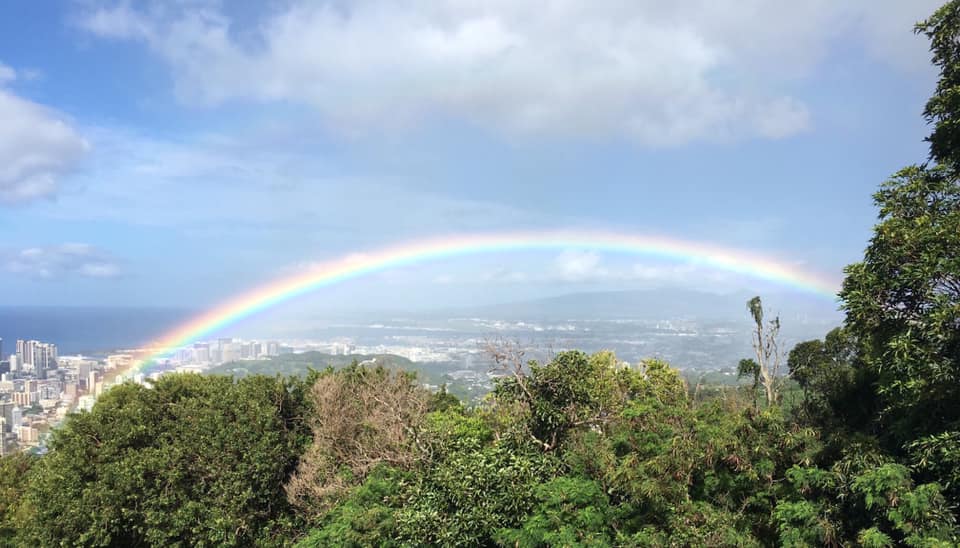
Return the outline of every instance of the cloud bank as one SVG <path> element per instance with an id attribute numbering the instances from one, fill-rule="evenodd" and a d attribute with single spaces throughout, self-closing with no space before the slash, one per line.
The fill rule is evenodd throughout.
<path id="1" fill-rule="evenodd" d="M 53 196 L 57 192 L 59 179 L 73 168 L 89 147 L 86 141 L 65 121 L 63 116 L 48 108 L 18 96 L 3 87 L 15 81 L 18 75 L 13 69 L 0 63 L 0 140 L 0 205 L 19 203 Z"/>
<path id="2" fill-rule="evenodd" d="M 89 244 L 77 243 L 66 243 L 60 245 L 41 247 L 33 247 L 20 250 L 10 255 L 5 265 L 7 271 L 39 279 L 58 279 L 73 275 L 92 278 L 111 278 L 120 275 L 120 267 L 107 253 Z"/>
<path id="3" fill-rule="evenodd" d="M 939 1 L 855 0 L 849 1 L 693 0 L 671 4 L 652 0 L 530 3 L 501 0 L 474 2 L 368 0 L 359 2 L 291 2 L 242 21 L 209 2 L 136 4 L 120 3 L 81 13 L 80 27 L 102 38 L 140 41 L 171 67 L 177 94 L 184 102 L 214 106 L 234 101 L 296 103 L 314 107 L 330 124 L 352 131 L 377 130 L 450 117 L 511 134 L 586 137 L 625 137 L 645 145 L 664 146 L 747 138 L 785 138 L 810 128 L 811 115 L 803 100 L 786 91 L 795 80 L 808 75 L 835 41 L 846 41 L 897 67 L 915 65 L 926 46 L 902 22 L 926 17 Z"/>

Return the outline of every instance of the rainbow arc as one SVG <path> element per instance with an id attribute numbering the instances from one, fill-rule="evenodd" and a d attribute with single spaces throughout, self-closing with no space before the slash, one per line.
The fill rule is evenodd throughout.
<path id="1" fill-rule="evenodd" d="M 370 274 L 418 263 L 473 254 L 527 250 L 584 250 L 649 256 L 679 262 L 694 263 L 708 268 L 740 274 L 825 298 L 835 298 L 840 283 L 828 277 L 773 258 L 712 244 L 687 241 L 660 236 L 596 231 L 540 231 L 461 235 L 417 240 L 358 254 L 353 254 L 321 263 L 301 272 L 269 282 L 237 296 L 187 321 L 162 336 L 149 346 L 153 350 L 121 375 L 140 371 L 159 360 L 173 350 L 187 345 L 247 317 L 316 290 Z"/>

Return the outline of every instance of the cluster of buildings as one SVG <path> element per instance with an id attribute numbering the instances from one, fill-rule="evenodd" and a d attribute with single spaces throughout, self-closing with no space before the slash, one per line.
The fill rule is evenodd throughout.
<path id="1" fill-rule="evenodd" d="M 315 351 L 341 356 L 360 354 L 392 354 L 402 356 L 414 361 L 430 362 L 451 360 L 451 350 L 447 348 L 438 349 L 401 343 L 395 344 L 358 345 L 348 339 L 329 341 L 301 341 L 294 343 L 245 341 L 229 338 L 222 338 L 215 341 L 198 342 L 186 347 L 182 347 L 169 354 L 168 364 L 178 366 L 178 371 L 202 371 L 209 366 L 246 360 L 267 359 L 285 354 Z"/>
<path id="2" fill-rule="evenodd" d="M 104 360 L 78 356 L 59 356 L 56 344 L 33 340 L 17 340 L 13 352 L 4 360 L 4 341 L 0 338 L 0 456 L 18 450 L 43 449 L 45 438 L 51 427 L 64 418 L 72 409 L 92 407 L 93 401 L 104 390 L 104 380 L 110 371 L 129 367 L 134 359 L 132 355 L 122 354 L 107 356 Z"/>
<path id="3" fill-rule="evenodd" d="M 288 348 L 275 341 L 264 342 L 256 341 L 242 341 L 231 338 L 221 338 L 214 341 L 199 342 L 187 347 L 180 348 L 171 355 L 171 361 L 182 364 L 212 365 L 242 360 L 272 357 L 288 352 Z"/>
<path id="4" fill-rule="evenodd" d="M 34 340 L 16 340 L 16 353 L 9 356 L 8 371 L 16 373 L 23 372 L 27 374 L 32 374 L 41 379 L 46 378 L 46 371 L 57 368 L 58 354 L 56 344 L 46 343 Z M 0 338 L 0 357 L 3 357 L 3 342 Z"/>
<path id="5" fill-rule="evenodd" d="M 154 379 L 167 371 L 158 371 L 146 376 L 142 374 L 119 375 L 132 369 L 137 357 L 129 352 L 97 357 L 59 355 L 56 344 L 37 340 L 16 340 L 14 348 L 4 347 L 4 341 L 0 338 L 0 456 L 18 450 L 43 450 L 47 433 L 71 411 L 91 409 L 96 399 L 110 383 L 128 380 L 144 384 L 148 377 Z M 232 339 L 222 338 L 215 341 L 202 342 L 176 350 L 167 365 L 177 365 L 176 371 L 202 371 L 211 365 L 233 361 L 273 357 L 292 350 L 278 342 L 239 341 Z"/>
<path id="6" fill-rule="evenodd" d="M 150 378 L 156 378 L 168 371 L 202 372 L 212 366 L 235 361 L 266 359 L 298 351 L 317 350 L 337 355 L 348 355 L 375 349 L 359 348 L 347 340 L 291 346 L 277 341 L 256 341 L 222 338 L 215 340 L 198 342 L 171 352 L 165 363 L 159 364 L 161 370 L 149 374 L 119 374 L 132 370 L 138 351 L 96 357 L 59 355 L 57 345 L 50 342 L 21 339 L 6 347 L 0 338 L 0 456 L 21 450 L 44 451 L 48 432 L 72 411 L 91 409 L 97 397 L 112 383 L 130 380 L 143 384 Z M 390 349 L 401 354 L 401 348 L 375 348 L 382 353 Z"/>

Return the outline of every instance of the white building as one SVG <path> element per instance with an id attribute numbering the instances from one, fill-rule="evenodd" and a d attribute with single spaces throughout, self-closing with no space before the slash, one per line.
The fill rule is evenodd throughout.
<path id="1" fill-rule="evenodd" d="M 77 410 L 91 411 L 93 406 L 95 402 L 95 397 L 91 395 L 86 395 L 82 396 L 78 399 Z"/>
<path id="2" fill-rule="evenodd" d="M 44 343 L 39 341 L 18 339 L 16 345 L 16 350 L 17 360 L 21 366 L 28 364 L 32 364 L 35 372 L 40 375 L 45 370 L 56 368 L 58 355 L 56 345 L 51 343 Z"/>

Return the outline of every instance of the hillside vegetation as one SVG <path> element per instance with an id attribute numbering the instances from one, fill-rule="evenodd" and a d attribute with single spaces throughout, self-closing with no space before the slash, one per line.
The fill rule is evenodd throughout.
<path id="1" fill-rule="evenodd" d="M 466 406 L 450 393 L 428 391 L 412 372 L 355 364 L 294 377 L 169 375 L 149 388 L 127 383 L 104 393 L 91 411 L 72 415 L 53 433 L 49 454 L 39 458 L 17 455 L 0 459 L 0 542 L 15 546 L 814 546 L 956 546 L 960 540 L 960 200 L 960 2 L 949 3 L 917 28 L 929 37 L 941 78 L 924 114 L 932 126 L 929 162 L 900 170 L 874 194 L 880 217 L 862 261 L 849 266 L 840 296 L 846 319 L 844 326 L 785 352 L 775 346 L 778 319 L 765 317 L 760 299 L 748 303 L 755 325 L 756 354 L 739 364 L 746 386 L 705 392 L 689 386 L 669 364 L 653 359 L 627 368 L 611 353 L 562 352 L 546 363 L 526 362 L 520 347 L 499 346 L 493 357 L 500 374 L 492 392 L 478 405 Z M 786 375 L 796 388 L 790 405 L 785 405 Z"/>

